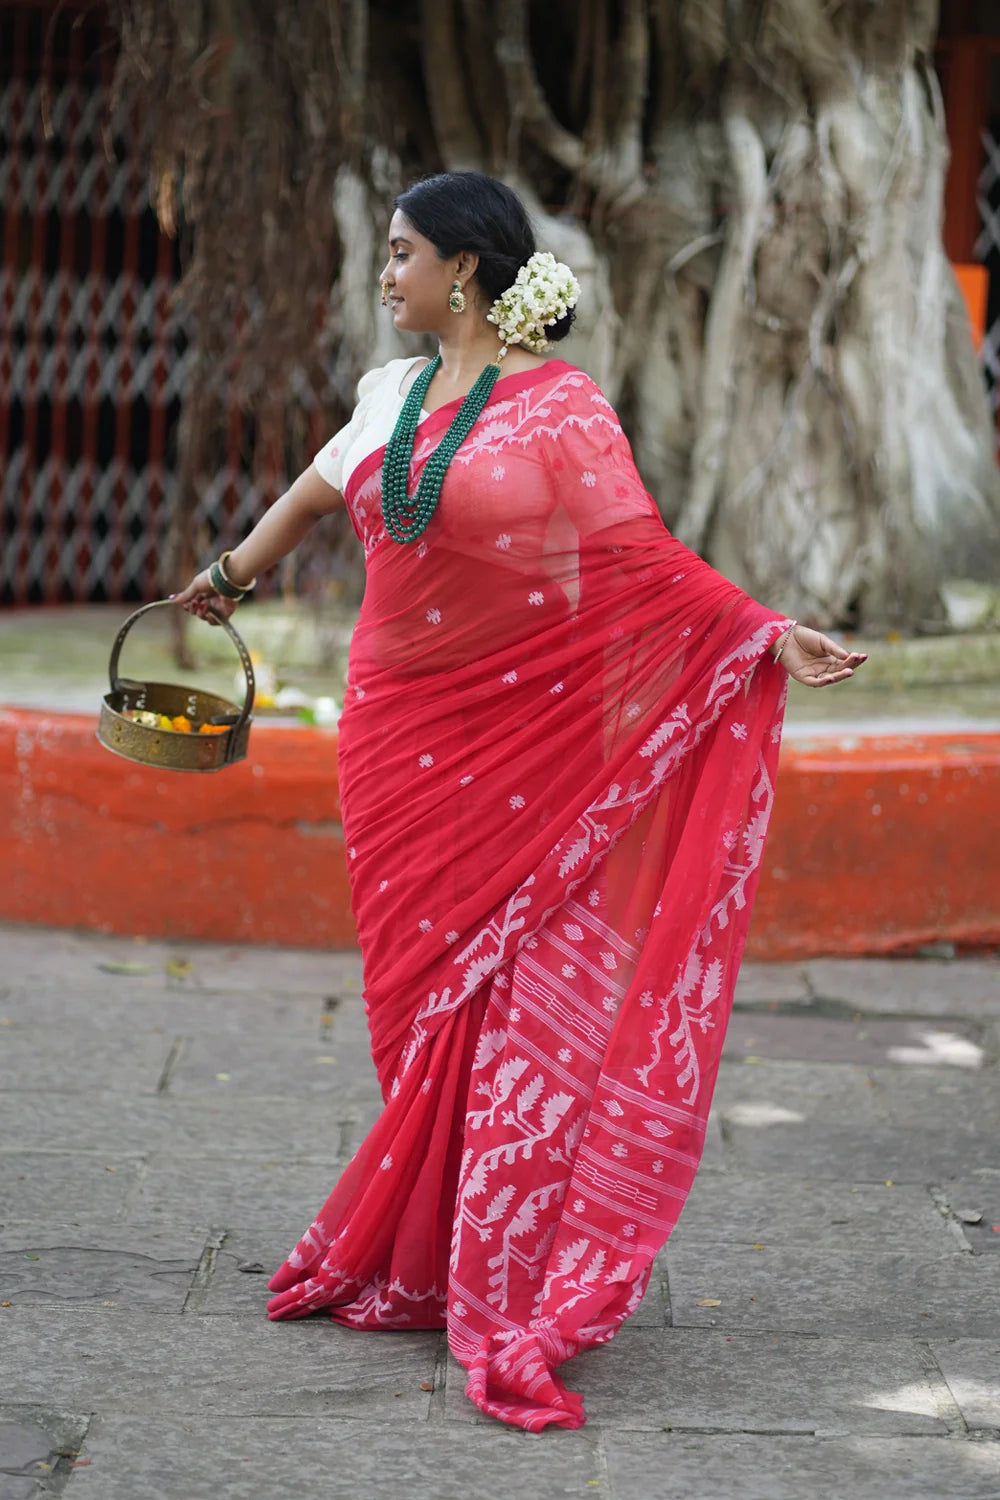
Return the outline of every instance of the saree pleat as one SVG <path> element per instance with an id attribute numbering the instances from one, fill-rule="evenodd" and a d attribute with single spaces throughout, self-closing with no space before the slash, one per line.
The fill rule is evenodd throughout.
<path id="1" fill-rule="evenodd" d="M 766 653 L 788 621 L 751 600 L 669 536 L 640 482 L 616 417 L 592 381 L 572 367 L 553 361 L 533 374 L 498 380 L 491 402 L 449 469 L 438 511 L 419 546 L 397 547 L 380 528 L 380 451 L 349 482 L 347 502 L 367 554 L 368 588 L 353 643 L 340 746 L 341 787 L 354 908 L 365 962 L 366 1003 L 385 1110 L 310 1229 L 272 1281 L 271 1317 L 296 1317 L 326 1306 L 336 1320 L 360 1327 L 447 1327 L 451 1350 L 469 1371 L 468 1394 L 484 1412 L 527 1429 L 581 1424 L 583 1403 L 554 1372 L 566 1359 L 609 1338 L 642 1299 L 653 1259 L 674 1226 L 696 1172 L 770 814 L 784 699 L 784 675 Z M 455 411 L 446 407 L 420 425 L 412 482 Z"/>

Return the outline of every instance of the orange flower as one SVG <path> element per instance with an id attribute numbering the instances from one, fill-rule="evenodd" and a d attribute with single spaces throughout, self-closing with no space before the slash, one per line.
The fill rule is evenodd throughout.
<path id="1" fill-rule="evenodd" d="M 192 725 L 190 720 L 186 716 L 180 715 L 172 718 L 172 728 L 176 731 L 187 733 L 192 732 Z"/>
<path id="2" fill-rule="evenodd" d="M 226 733 L 229 727 L 228 725 L 212 725 L 204 722 L 199 728 L 199 734 L 217 734 Z"/>

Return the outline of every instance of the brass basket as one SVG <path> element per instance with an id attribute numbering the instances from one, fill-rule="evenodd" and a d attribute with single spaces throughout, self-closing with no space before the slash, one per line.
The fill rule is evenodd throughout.
<path id="1" fill-rule="evenodd" d="M 239 654 L 246 679 L 246 693 L 242 708 L 215 694 L 171 684 L 134 681 L 118 677 L 118 661 L 125 637 L 135 622 L 148 611 L 173 603 L 164 599 L 141 607 L 124 622 L 114 643 L 109 664 L 110 690 L 103 698 L 96 738 L 109 750 L 133 761 L 164 769 L 201 772 L 216 771 L 245 757 L 255 692 L 254 672 L 249 653 L 239 634 L 228 621 L 213 613 L 212 618 L 227 631 Z M 143 709 L 173 717 L 184 716 L 196 723 L 226 724 L 225 732 L 205 734 L 144 726 L 124 716 L 126 711 Z"/>

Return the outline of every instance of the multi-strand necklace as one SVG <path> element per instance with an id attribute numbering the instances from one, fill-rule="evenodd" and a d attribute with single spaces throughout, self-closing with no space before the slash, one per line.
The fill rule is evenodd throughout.
<path id="1" fill-rule="evenodd" d="M 382 485 L 382 509 L 386 530 L 396 542 L 403 544 L 416 541 L 427 527 L 437 507 L 445 474 L 452 459 L 485 407 L 500 372 L 506 344 L 494 360 L 486 366 L 464 399 L 441 442 L 425 463 L 414 496 L 408 495 L 408 478 L 415 440 L 426 392 L 442 361 L 439 354 L 418 375 L 409 389 L 385 452 Z"/>

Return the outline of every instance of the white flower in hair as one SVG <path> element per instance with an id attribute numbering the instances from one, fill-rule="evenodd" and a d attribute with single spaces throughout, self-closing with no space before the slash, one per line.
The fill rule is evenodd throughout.
<path id="1" fill-rule="evenodd" d="M 552 252 L 535 252 L 518 272 L 514 284 L 496 300 L 487 314 L 487 320 L 496 325 L 505 344 L 521 344 L 532 352 L 541 353 L 551 347 L 544 330 L 552 326 L 576 304 L 580 294 L 580 287 L 568 266 L 556 260 Z"/>

